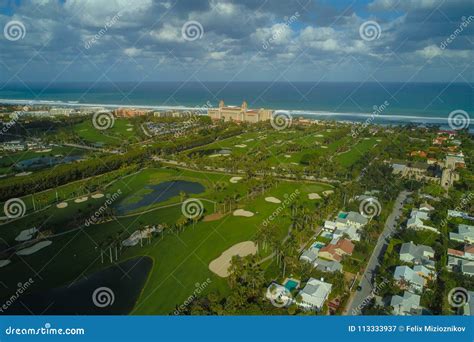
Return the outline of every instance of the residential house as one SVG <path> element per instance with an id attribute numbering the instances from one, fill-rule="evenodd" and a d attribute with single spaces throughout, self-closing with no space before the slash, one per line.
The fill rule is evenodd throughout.
<path id="1" fill-rule="evenodd" d="M 421 308 L 420 305 L 420 301 L 421 297 L 420 296 L 404 290 L 403 296 L 396 295 L 392 297 L 390 304 L 393 308 L 393 315 L 415 315 L 419 314 Z"/>
<path id="2" fill-rule="evenodd" d="M 429 216 L 427 212 L 416 209 L 412 209 L 410 217 L 407 222 L 407 228 L 413 229 L 416 230 L 428 230 L 433 231 L 437 233 L 439 233 L 439 231 L 435 228 L 424 224 L 423 220 L 429 220 Z"/>
<path id="3" fill-rule="evenodd" d="M 465 258 L 470 260 L 474 260 L 474 245 L 466 245 L 464 248 L 464 256 Z"/>
<path id="4" fill-rule="evenodd" d="M 321 259 L 322 258 L 317 258 L 314 263 L 316 269 L 324 272 L 328 272 L 332 273 L 337 272 L 342 272 L 342 265 L 338 261 Z"/>
<path id="5" fill-rule="evenodd" d="M 449 234 L 449 238 L 454 241 L 466 243 L 470 244 L 474 244 L 474 226 L 472 226 L 464 224 L 460 224 L 459 226 L 458 224 L 458 231 L 457 233 L 451 232 Z"/>
<path id="6" fill-rule="evenodd" d="M 433 269 L 429 269 L 422 265 L 415 265 L 413 268 L 414 271 L 419 275 L 428 280 L 431 280 L 435 278 L 436 276 L 436 274 L 434 270 Z"/>
<path id="7" fill-rule="evenodd" d="M 426 202 L 425 202 L 421 204 L 419 208 L 420 211 L 429 212 L 434 210 L 434 207 L 429 204 Z"/>
<path id="8" fill-rule="evenodd" d="M 426 283 L 425 279 L 416 272 L 411 268 L 407 266 L 397 266 L 394 273 L 394 278 L 399 284 L 400 288 L 407 289 L 413 291 L 422 291 L 425 284 Z"/>
<path id="9" fill-rule="evenodd" d="M 461 272 L 465 275 L 472 276 L 474 276 L 474 261 L 462 260 L 461 263 L 460 268 Z"/>
<path id="10" fill-rule="evenodd" d="M 346 239 L 339 239 L 336 243 L 332 243 L 327 245 L 320 249 L 319 253 L 319 257 L 340 262 L 344 255 L 351 255 L 353 251 L 355 246 L 350 240 Z"/>
<path id="11" fill-rule="evenodd" d="M 463 315 L 468 316 L 474 316 L 474 291 L 468 291 L 468 295 L 469 297 L 466 303 L 464 304 L 463 309 Z"/>
<path id="12" fill-rule="evenodd" d="M 332 289 L 332 285 L 323 281 L 323 279 L 319 280 L 314 278 L 310 278 L 304 288 L 299 292 L 299 296 L 301 296 L 301 301 L 296 304 L 306 310 L 315 310 L 320 311 L 328 297 Z"/>
<path id="13" fill-rule="evenodd" d="M 403 243 L 400 250 L 400 260 L 406 262 L 413 263 L 419 265 L 423 265 L 428 268 L 434 269 L 435 263 L 433 259 L 434 257 L 434 251 L 431 247 L 424 245 L 417 245 L 412 242 Z"/>
<path id="14" fill-rule="evenodd" d="M 310 247 L 312 248 L 305 250 L 304 251 L 300 257 L 300 261 L 303 261 L 313 264 L 317 258 L 318 257 L 319 249 Z"/>

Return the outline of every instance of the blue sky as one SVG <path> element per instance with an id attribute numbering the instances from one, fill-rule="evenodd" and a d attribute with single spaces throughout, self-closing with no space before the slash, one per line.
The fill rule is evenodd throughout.
<path id="1" fill-rule="evenodd" d="M 0 74 L 0 80 L 6 83 L 40 81 L 50 82 L 69 81 L 243 81 L 330 81 L 473 82 L 474 2 L 469 0 L 366 0 L 359 1 L 299 0 L 276 1 L 260 0 L 229 1 L 225 0 L 156 0 L 29 0 L 0 0 Z M 189 27 L 197 29 L 197 36 L 188 36 L 184 28 Z M 454 39 L 447 43 L 446 39 L 453 35 Z"/>

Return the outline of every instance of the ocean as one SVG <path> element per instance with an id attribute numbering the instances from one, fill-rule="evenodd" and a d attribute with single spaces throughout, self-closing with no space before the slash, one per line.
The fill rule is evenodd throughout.
<path id="1" fill-rule="evenodd" d="M 465 111 L 472 127 L 474 123 L 474 89 L 472 84 L 462 83 L 417 83 L 295 82 L 129 82 L 88 83 L 79 82 L 75 83 L 57 83 L 5 84 L 0 87 L 0 102 L 11 100 L 26 100 L 38 103 L 45 101 L 53 101 L 59 105 L 92 104 L 114 106 L 141 106 L 157 108 L 172 107 L 187 107 L 191 108 L 217 106 L 221 98 L 228 105 L 241 105 L 242 101 L 247 101 L 250 108 L 267 108 L 277 110 L 289 110 L 292 114 L 316 118 L 349 121 L 364 121 L 373 116 L 373 123 L 404 123 L 411 122 L 425 124 L 446 124 L 450 113 L 457 110 Z"/>

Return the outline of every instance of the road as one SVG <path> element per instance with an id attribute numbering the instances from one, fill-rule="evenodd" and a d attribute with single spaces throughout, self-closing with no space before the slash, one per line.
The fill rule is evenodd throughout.
<path id="1" fill-rule="evenodd" d="M 403 204 L 410 194 L 408 191 L 402 191 L 398 196 L 395 202 L 392 212 L 386 220 L 384 229 L 378 240 L 373 252 L 370 258 L 359 285 L 361 290 L 355 292 L 355 294 L 349 302 L 346 307 L 345 315 L 356 315 L 361 314 L 359 310 L 362 306 L 362 304 L 370 295 L 374 288 L 372 281 L 375 277 L 376 271 L 387 245 L 387 238 L 393 234 L 397 226 L 396 223 L 402 212 Z"/>

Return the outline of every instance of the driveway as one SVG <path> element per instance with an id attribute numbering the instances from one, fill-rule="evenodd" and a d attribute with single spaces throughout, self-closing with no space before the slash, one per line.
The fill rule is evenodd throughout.
<path id="1" fill-rule="evenodd" d="M 355 292 L 355 294 L 346 307 L 345 315 L 359 315 L 361 306 L 365 299 L 368 298 L 371 293 L 375 288 L 372 284 L 376 274 L 376 270 L 383 256 L 387 243 L 386 239 L 393 234 L 396 229 L 396 221 L 400 216 L 402 212 L 403 204 L 410 194 L 408 191 L 402 191 L 398 196 L 395 202 L 392 212 L 386 220 L 384 229 L 378 240 L 364 273 L 359 284 L 360 290 Z"/>

